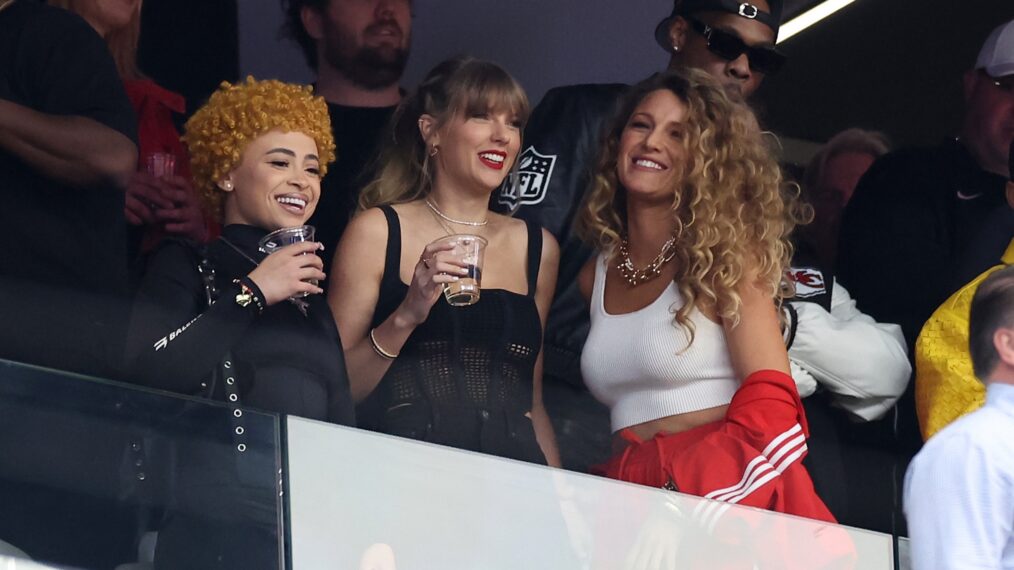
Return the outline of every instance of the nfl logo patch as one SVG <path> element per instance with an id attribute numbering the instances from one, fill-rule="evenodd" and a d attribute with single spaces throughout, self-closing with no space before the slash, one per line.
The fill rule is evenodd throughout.
<path id="1" fill-rule="evenodd" d="M 789 269 L 788 276 L 795 285 L 795 297 L 802 299 L 813 297 L 826 293 L 826 288 L 825 279 L 823 273 L 817 269 L 806 267 L 798 268 L 794 267 Z"/>
<path id="2" fill-rule="evenodd" d="M 516 183 L 512 176 L 508 176 L 501 188 L 498 198 L 498 202 L 513 211 L 524 205 L 533 205 L 541 203 L 544 199 L 550 182 L 556 160 L 556 155 L 544 155 L 535 150 L 534 146 L 530 146 L 519 155 L 518 177 Z"/>

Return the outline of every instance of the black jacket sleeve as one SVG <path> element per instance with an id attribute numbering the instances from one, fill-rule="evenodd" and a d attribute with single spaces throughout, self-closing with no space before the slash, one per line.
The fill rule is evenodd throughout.
<path id="1" fill-rule="evenodd" d="M 128 369 L 132 380 L 140 384 L 181 393 L 194 394 L 200 391 L 202 380 L 208 378 L 227 351 L 233 347 L 256 318 L 256 308 L 252 305 L 243 307 L 232 301 L 239 292 L 239 287 L 219 277 L 218 282 L 220 302 L 207 306 L 203 282 L 197 268 L 200 257 L 191 247 L 179 242 L 169 242 L 153 256 L 136 298 L 128 338 Z"/>

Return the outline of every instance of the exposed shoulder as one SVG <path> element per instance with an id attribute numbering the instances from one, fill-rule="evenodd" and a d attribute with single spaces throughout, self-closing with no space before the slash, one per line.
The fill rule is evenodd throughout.
<path id="1" fill-rule="evenodd" d="M 346 271 L 363 271 L 382 272 L 386 259 L 384 253 L 387 247 L 388 237 L 388 229 L 385 214 L 378 208 L 371 208 L 356 215 L 346 228 L 333 255 L 333 272 Z"/>
<path id="2" fill-rule="evenodd" d="M 382 240 L 381 243 L 386 242 L 386 238 L 388 233 L 388 229 L 386 217 L 380 208 L 371 208 L 355 215 L 346 228 L 341 241 L 344 242 L 348 239 L 358 243 L 364 240 Z"/>
<path id="3" fill-rule="evenodd" d="M 550 260 L 559 260 L 560 249 L 558 241 L 550 231 L 544 228 L 540 228 L 543 243 L 542 252 L 543 261 Z"/>

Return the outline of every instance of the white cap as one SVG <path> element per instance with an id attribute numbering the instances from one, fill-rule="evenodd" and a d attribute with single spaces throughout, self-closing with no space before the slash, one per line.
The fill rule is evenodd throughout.
<path id="1" fill-rule="evenodd" d="M 993 30 L 984 43 L 980 51 L 975 65 L 975 69 L 984 69 L 989 76 L 996 78 L 1014 74 L 1014 19 Z"/>

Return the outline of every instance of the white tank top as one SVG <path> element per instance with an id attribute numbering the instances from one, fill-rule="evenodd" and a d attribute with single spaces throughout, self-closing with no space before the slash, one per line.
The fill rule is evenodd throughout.
<path id="1" fill-rule="evenodd" d="M 584 381 L 593 395 L 610 408 L 613 431 L 661 418 L 729 404 L 739 384 L 732 367 L 723 328 L 694 309 L 689 316 L 696 326 L 694 343 L 686 350 L 687 334 L 675 321 L 675 311 L 684 304 L 675 282 L 671 283 L 654 302 L 644 308 L 625 314 L 613 315 L 606 312 L 604 305 L 606 257 L 600 254 L 596 261 L 590 312 L 590 331 L 582 352 L 581 369 Z"/>

